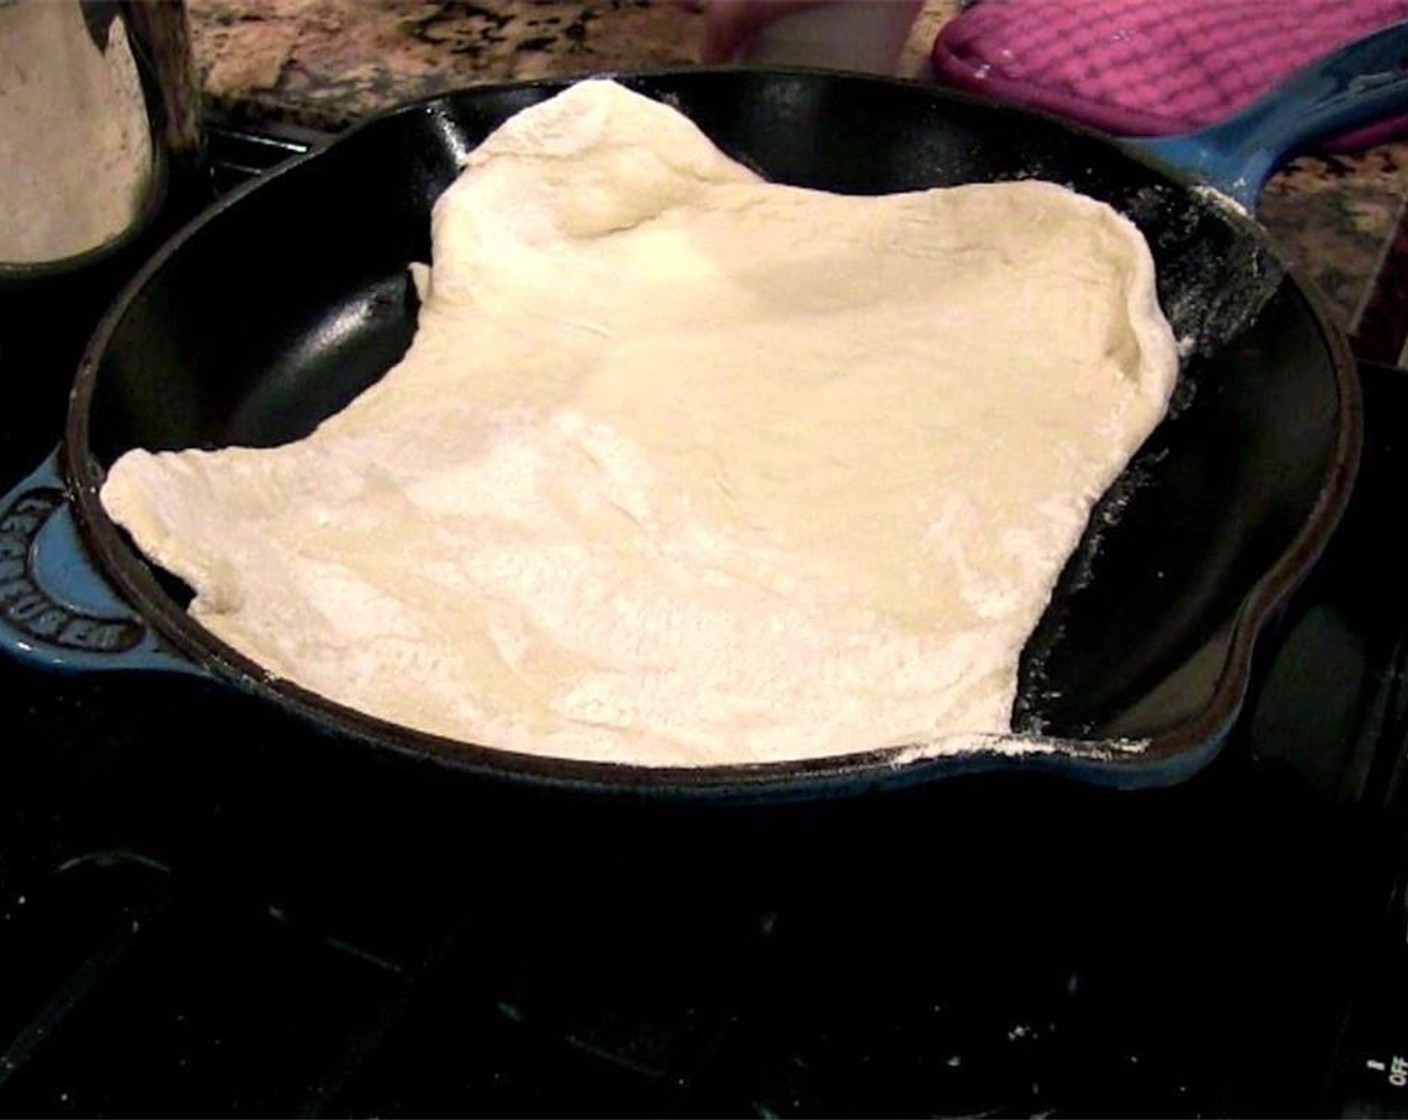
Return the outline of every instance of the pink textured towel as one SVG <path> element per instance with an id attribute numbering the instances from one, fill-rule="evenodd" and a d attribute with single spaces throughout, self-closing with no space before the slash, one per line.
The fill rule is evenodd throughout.
<path id="1" fill-rule="evenodd" d="M 933 64 L 940 78 L 960 88 L 1059 114 L 1119 135 L 1162 135 L 1187 133 L 1222 121 L 1275 86 L 1287 74 L 1370 32 L 1408 18 L 1408 0 L 983 0 L 943 28 L 933 50 Z M 1408 131 L 1408 117 L 1399 117 L 1341 136 L 1335 147 L 1363 147 Z"/>

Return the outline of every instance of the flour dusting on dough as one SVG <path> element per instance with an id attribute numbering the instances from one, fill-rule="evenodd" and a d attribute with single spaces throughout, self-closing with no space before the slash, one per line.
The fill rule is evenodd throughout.
<path id="1" fill-rule="evenodd" d="M 1019 654 L 1097 500 L 1162 416 L 1177 372 L 1174 339 L 1156 304 L 1152 260 L 1138 231 L 1104 204 L 1034 181 L 856 198 L 766 183 L 722 154 L 682 114 L 606 81 L 589 81 L 518 115 L 486 140 L 433 209 L 433 253 L 415 342 L 400 365 L 306 439 L 277 449 L 130 453 L 114 464 L 101 498 L 148 555 L 196 588 L 192 616 L 255 661 L 321 695 L 403 725 L 516 751 L 656 766 L 775 761 L 915 744 L 916 756 L 1008 742 Z"/>

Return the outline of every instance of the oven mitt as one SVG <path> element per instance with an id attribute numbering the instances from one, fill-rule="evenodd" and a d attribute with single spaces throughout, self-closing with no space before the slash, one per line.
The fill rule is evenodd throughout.
<path id="1" fill-rule="evenodd" d="M 1269 90 L 1288 74 L 1360 37 L 1408 17 L 1408 0 L 981 0 L 943 28 L 931 56 L 938 77 L 955 87 L 1054 113 L 1117 135 L 1161 135 L 1189 133 L 1222 121 Z M 1365 147 L 1408 132 L 1408 116 L 1399 116 L 1345 133 L 1328 146 L 1342 150 Z"/>

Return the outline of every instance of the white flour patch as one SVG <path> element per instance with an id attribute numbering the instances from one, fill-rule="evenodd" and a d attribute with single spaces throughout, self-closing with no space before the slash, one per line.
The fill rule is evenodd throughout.
<path id="1" fill-rule="evenodd" d="M 984 753 L 1008 756 L 1063 754 L 1091 760 L 1108 761 L 1121 757 L 1137 756 L 1147 749 L 1150 740 L 1134 740 L 1118 739 L 1095 742 L 1019 735 L 1015 733 L 994 734 L 959 734 L 946 736 L 897 751 L 889 760 L 890 767 L 897 769 L 925 759 Z"/>

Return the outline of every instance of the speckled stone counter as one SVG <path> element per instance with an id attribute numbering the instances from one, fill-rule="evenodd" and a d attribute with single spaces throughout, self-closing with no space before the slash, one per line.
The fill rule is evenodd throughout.
<path id="1" fill-rule="evenodd" d="M 684 5 L 648 0 L 594 0 L 588 3 L 527 0 L 188 0 L 198 60 L 210 108 L 239 120 L 279 120 L 322 130 L 337 130 L 362 117 L 404 101 L 471 84 L 687 64 L 696 62 L 699 16 Z M 1345 326 L 1354 328 L 1404 211 L 1408 188 L 1408 143 L 1394 143 L 1359 155 L 1300 159 L 1273 180 L 1262 199 L 1261 218 L 1329 298 Z M 900 63 L 907 77 L 926 78 L 928 48 L 939 28 L 958 11 L 958 0 L 928 0 Z"/>

